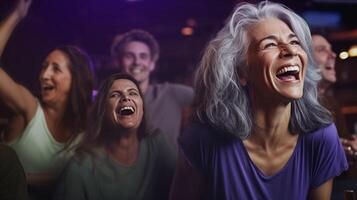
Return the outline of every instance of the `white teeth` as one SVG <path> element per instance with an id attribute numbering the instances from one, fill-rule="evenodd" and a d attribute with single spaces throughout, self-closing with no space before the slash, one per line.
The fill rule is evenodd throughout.
<path id="1" fill-rule="evenodd" d="M 299 72 L 300 70 L 299 66 L 295 65 L 296 66 L 291 66 L 285 67 L 279 70 L 276 74 L 277 75 L 278 75 L 288 72 Z"/>
<path id="2" fill-rule="evenodd" d="M 41 86 L 43 87 L 42 88 L 46 90 L 51 89 L 55 88 L 54 87 L 54 86 L 46 84 L 45 84 Z"/>
<path id="3" fill-rule="evenodd" d="M 120 110 L 120 112 L 124 110 L 132 110 L 130 111 L 134 112 L 134 108 L 133 107 L 125 106 L 126 107 L 122 107 Z"/>
<path id="4" fill-rule="evenodd" d="M 134 68 L 132 71 L 133 74 L 137 74 L 142 72 L 142 69 L 138 68 Z"/>
<path id="5" fill-rule="evenodd" d="M 118 113 L 118 114 L 122 116 L 126 116 L 134 114 L 135 110 L 133 107 L 129 106 L 125 106 L 121 108 L 120 109 Z"/>

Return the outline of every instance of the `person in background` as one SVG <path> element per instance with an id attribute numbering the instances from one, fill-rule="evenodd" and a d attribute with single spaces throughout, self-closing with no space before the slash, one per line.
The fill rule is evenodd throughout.
<path id="1" fill-rule="evenodd" d="M 304 20 L 284 5 L 264 1 L 257 4 L 242 3 L 236 7 L 225 25 L 206 48 L 195 78 L 196 94 L 193 106 L 193 121 L 179 137 L 180 151 L 178 165 L 170 195 L 171 199 L 294 199 L 298 200 L 305 199 L 325 200 L 330 198 L 333 179 L 349 167 L 331 115 L 317 100 L 316 86 L 319 75 L 316 71 L 311 53 L 311 37 L 309 28 Z"/>
<path id="2" fill-rule="evenodd" d="M 313 50 L 313 54 L 316 64 L 317 65 L 321 75 L 321 79 L 318 84 L 319 101 L 327 108 L 331 111 L 334 116 L 337 129 L 341 137 L 345 137 L 349 136 L 345 120 L 340 110 L 340 107 L 335 99 L 332 89 L 333 84 L 337 81 L 335 66 L 336 55 L 332 48 L 331 44 L 328 42 L 324 36 L 317 34 L 312 34 Z"/>
<path id="3" fill-rule="evenodd" d="M 182 124 L 182 113 L 184 109 L 190 106 L 194 93 L 192 88 L 184 85 L 168 83 L 158 84 L 151 83 L 150 76 L 156 66 L 159 56 L 159 45 L 155 38 L 149 33 L 145 31 L 135 29 L 123 34 L 117 35 L 112 42 L 111 51 L 112 57 L 114 62 L 122 71 L 131 75 L 138 81 L 141 89 L 145 97 L 145 102 L 147 113 L 148 125 L 154 128 L 160 128 L 164 134 L 167 134 L 171 143 L 177 145 L 177 140 Z"/>
<path id="4" fill-rule="evenodd" d="M 319 34 L 312 34 L 313 54 L 314 58 L 322 77 L 318 84 L 319 101 L 327 108 L 328 108 L 334 117 L 337 129 L 341 138 L 342 143 L 345 148 L 347 156 L 353 156 L 354 152 L 357 152 L 357 137 L 353 135 L 349 134 L 346 124 L 345 118 L 341 112 L 341 109 L 336 99 L 332 90 L 332 86 L 336 83 L 337 80 L 335 68 L 336 54 L 332 49 L 331 45 L 325 37 Z"/>
<path id="5" fill-rule="evenodd" d="M 176 158 L 173 146 L 169 144 L 166 139 L 166 135 L 161 133 L 159 129 L 153 130 L 146 129 L 145 110 L 144 102 L 141 90 L 137 81 L 129 75 L 123 74 L 113 74 L 104 81 L 98 92 L 89 120 L 89 126 L 83 141 L 79 146 L 76 154 L 69 164 L 64 173 L 61 180 L 54 199 L 75 200 L 84 200 L 139 199 L 152 200 L 168 199 L 168 195 L 174 172 Z"/>
<path id="6" fill-rule="evenodd" d="M 15 152 L 9 147 L 5 145 L 0 144 L 0 200 L 28 200 L 26 179 L 23 168 Z"/>
<path id="7" fill-rule="evenodd" d="M 319 102 L 323 105 L 332 113 L 340 139 L 345 151 L 347 157 L 349 162 L 349 170 L 337 178 L 334 184 L 332 196 L 332 199 L 339 199 L 343 198 L 343 191 L 347 189 L 357 189 L 357 177 L 356 166 L 355 162 L 357 161 L 357 136 L 349 133 L 345 119 L 345 118 L 341 111 L 341 108 L 334 94 L 332 86 L 336 83 L 337 79 L 335 68 L 336 55 L 332 48 L 331 44 L 329 42 L 323 35 L 319 34 L 312 34 L 313 55 L 321 75 L 321 79 L 318 84 Z"/>
<path id="8" fill-rule="evenodd" d="M 3 136 L 3 142 L 12 147 L 17 153 L 25 171 L 31 199 L 49 199 L 58 177 L 68 160 L 72 155 L 71 147 L 80 141 L 80 134 L 84 131 L 86 122 L 87 110 L 91 104 L 92 80 L 92 75 L 89 67 L 91 63 L 89 58 L 85 52 L 74 46 L 61 46 L 53 49 L 43 61 L 42 68 L 39 76 L 40 88 L 40 98 L 35 97 L 26 87 L 14 81 L 4 69 L 0 67 L 0 102 L 4 105 L 11 111 L 12 115 L 9 121 L 9 126 Z M 8 40 L 17 24 L 25 17 L 31 4 L 31 0 L 19 0 L 14 9 L 0 24 L 0 57 Z"/>

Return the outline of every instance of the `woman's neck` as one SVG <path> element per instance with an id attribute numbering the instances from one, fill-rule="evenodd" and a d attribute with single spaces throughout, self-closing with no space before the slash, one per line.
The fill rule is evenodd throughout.
<path id="1" fill-rule="evenodd" d="M 68 104 L 68 103 L 66 100 L 65 102 L 51 103 L 44 103 L 43 101 L 42 106 L 44 111 L 46 115 L 46 117 L 48 117 L 52 120 L 53 120 L 57 123 L 61 123 L 64 121 L 64 117 Z"/>
<path id="2" fill-rule="evenodd" d="M 257 103 L 252 105 L 253 112 L 254 114 L 253 118 L 254 122 L 254 125 L 250 139 L 255 142 L 266 148 L 269 146 L 275 146 L 285 142 L 284 141 L 288 137 L 292 135 L 289 131 L 288 126 L 289 128 L 289 124 L 291 113 L 291 103 L 274 104 L 272 103 L 268 105 L 266 104 Z"/>
<path id="3" fill-rule="evenodd" d="M 115 142 L 108 146 L 107 150 L 111 156 L 122 164 L 126 166 L 130 166 L 134 164 L 138 157 L 139 153 L 139 139 L 137 133 L 132 133 L 130 134 L 126 134 L 117 139 Z"/>
<path id="4" fill-rule="evenodd" d="M 65 114 L 67 105 L 43 105 L 43 108 L 47 124 L 48 127 L 52 135 L 55 139 L 57 141 L 63 143 L 68 141 L 71 137 L 72 136 L 71 131 L 72 127 L 69 126 L 68 121 L 70 121 L 70 119 L 66 119 L 66 118 Z"/>

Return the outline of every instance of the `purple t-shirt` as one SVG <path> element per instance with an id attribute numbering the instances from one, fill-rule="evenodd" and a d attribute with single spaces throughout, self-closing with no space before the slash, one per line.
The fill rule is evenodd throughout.
<path id="1" fill-rule="evenodd" d="M 309 190 L 319 186 L 328 180 L 338 175 L 348 168 L 346 158 L 338 137 L 334 123 L 328 126 L 311 133 L 299 135 L 297 144 L 292 155 L 283 168 L 272 176 L 266 176 L 257 168 L 250 158 L 247 151 L 244 146 L 242 140 L 235 138 L 222 137 L 223 133 L 207 125 L 197 123 L 193 123 L 187 127 L 183 134 L 179 138 L 179 143 L 180 149 L 188 163 L 194 168 L 201 172 L 208 182 L 208 192 L 205 199 L 235 199 L 293 199 L 300 200 L 308 198 Z"/>

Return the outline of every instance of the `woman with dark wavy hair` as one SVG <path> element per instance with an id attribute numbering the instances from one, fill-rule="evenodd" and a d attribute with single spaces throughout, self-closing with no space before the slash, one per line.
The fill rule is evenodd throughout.
<path id="1" fill-rule="evenodd" d="M 4 70 L 0 68 L 0 100 L 13 114 L 9 122 L 9 127 L 4 134 L 2 139 L 16 151 L 23 166 L 26 173 L 27 180 L 29 187 L 30 196 L 35 199 L 40 198 L 48 199 L 53 187 L 56 182 L 59 175 L 72 154 L 69 148 L 80 141 L 80 133 L 84 132 L 86 123 L 87 111 L 91 103 L 91 96 L 93 84 L 90 68 L 91 62 L 87 54 L 76 46 L 62 46 L 53 49 L 43 61 L 42 68 L 39 76 L 40 88 L 40 95 L 37 99 L 28 89 L 14 81 Z M 7 42 L 12 32 L 21 19 L 26 16 L 31 0 L 19 0 L 14 9 L 0 25 L 0 53 L 1 55 Z"/>
<path id="2" fill-rule="evenodd" d="M 174 172 L 176 158 L 173 146 L 169 145 L 165 135 L 160 132 L 159 129 L 151 130 L 146 129 L 145 111 L 143 101 L 143 96 L 138 83 L 134 78 L 129 75 L 123 74 L 113 74 L 105 80 L 100 88 L 90 114 L 88 129 L 83 140 L 79 146 L 75 155 L 64 172 L 54 199 L 75 200 L 94 200 L 99 199 L 103 200 L 120 199 L 168 199 L 169 191 Z"/>
<path id="3" fill-rule="evenodd" d="M 195 84 L 196 89 L 194 122 L 186 129 L 179 139 L 180 149 L 179 163 L 170 199 L 298 199 L 329 199 L 333 178 L 348 168 L 345 156 L 337 135 L 330 113 L 317 102 L 316 86 L 319 76 L 314 70 L 314 63 L 311 52 L 311 36 L 308 26 L 302 18 L 283 5 L 265 1 L 256 5 L 244 3 L 237 6 L 223 28 L 208 45 L 196 74 Z"/>

